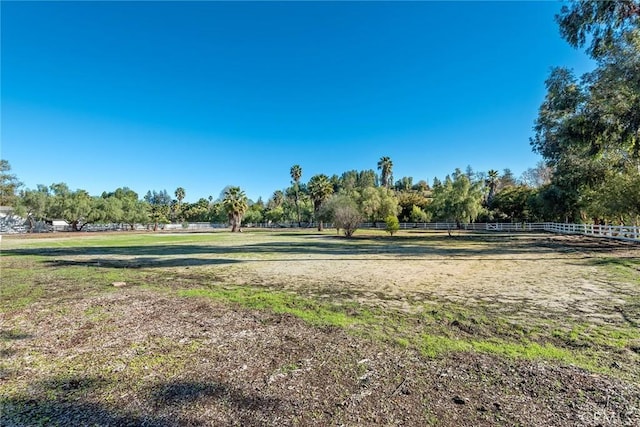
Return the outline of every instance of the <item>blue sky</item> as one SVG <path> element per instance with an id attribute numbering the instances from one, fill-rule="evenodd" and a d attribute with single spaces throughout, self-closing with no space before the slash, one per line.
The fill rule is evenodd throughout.
<path id="1" fill-rule="evenodd" d="M 289 186 L 291 165 L 301 164 L 304 183 L 316 173 L 339 174 L 348 170 L 375 169 L 380 156 L 392 157 L 395 178 L 411 176 L 429 181 L 470 165 L 477 171 L 510 168 L 517 176 L 540 159 L 529 147 L 533 123 L 545 93 L 544 82 L 552 66 L 566 65 L 581 74 L 593 67 L 584 53 L 570 48 L 561 38 L 553 16 L 561 9 L 561 2 L 167 2 L 1 2 L 1 82 L 2 154 L 26 187 L 65 181 L 72 189 L 83 188 L 95 195 L 126 185 L 142 195 L 150 190 L 186 188 L 187 201 L 218 194 L 227 185 L 240 185 L 253 200 Z"/>

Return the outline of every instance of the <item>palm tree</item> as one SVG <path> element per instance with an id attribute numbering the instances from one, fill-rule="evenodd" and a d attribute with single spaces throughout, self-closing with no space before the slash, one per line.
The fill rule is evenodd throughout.
<path id="1" fill-rule="evenodd" d="M 223 205 L 227 213 L 232 226 L 232 232 L 241 232 L 241 222 L 244 214 L 248 208 L 248 202 L 245 193 L 238 187 L 229 187 L 224 194 Z"/>
<path id="2" fill-rule="evenodd" d="M 299 205 L 299 182 L 301 178 L 302 174 L 302 168 L 296 164 L 291 167 L 290 171 L 290 175 L 293 181 L 294 187 L 295 199 L 294 199 L 297 215 L 298 222 L 298 226 L 301 227 L 301 219 Z"/>
<path id="3" fill-rule="evenodd" d="M 175 191 L 175 196 L 177 200 L 177 212 L 179 217 L 183 216 L 182 215 L 182 201 L 184 200 L 186 193 L 185 189 L 182 187 L 178 187 Z"/>
<path id="4" fill-rule="evenodd" d="M 280 190 L 276 190 L 273 194 L 268 204 L 272 208 L 276 208 L 281 207 L 284 201 L 284 193 Z"/>
<path id="5" fill-rule="evenodd" d="M 392 172 L 393 164 L 390 158 L 386 156 L 380 158 L 377 164 L 378 169 L 381 170 L 381 185 L 387 188 L 391 187 L 392 176 Z"/>
<path id="6" fill-rule="evenodd" d="M 487 196 L 487 204 L 490 204 L 493 199 L 494 198 L 499 179 L 499 175 L 498 171 L 492 169 L 487 172 L 488 177 L 485 181 L 485 184 L 489 187 L 489 192 Z"/>
<path id="7" fill-rule="evenodd" d="M 333 192 L 333 186 L 327 176 L 323 174 L 312 176 L 308 184 L 308 190 L 312 200 L 313 199 L 315 216 L 318 221 L 318 231 L 322 231 L 323 225 L 319 215 L 320 209 L 324 201 L 326 201 Z"/>
<path id="8" fill-rule="evenodd" d="M 186 193 L 185 189 L 183 187 L 179 187 L 175 190 L 175 194 L 177 201 L 178 199 L 178 203 L 181 204 L 185 197 Z"/>

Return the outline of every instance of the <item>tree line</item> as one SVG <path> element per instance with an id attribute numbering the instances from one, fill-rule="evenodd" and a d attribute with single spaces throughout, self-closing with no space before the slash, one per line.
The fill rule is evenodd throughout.
<path id="1" fill-rule="evenodd" d="M 377 163 L 377 170 L 351 170 L 338 175 L 317 174 L 304 183 L 302 166 L 294 164 L 289 171 L 291 185 L 273 193 L 268 200 L 249 201 L 240 187 L 226 187 L 218 199 L 201 199 L 194 203 L 184 202 L 186 191 L 180 187 L 171 195 L 165 190 L 151 190 L 141 198 L 132 189 L 120 188 L 93 198 L 84 190 L 72 191 L 63 183 L 23 190 L 6 160 L 1 160 L 0 205 L 14 207 L 14 212 L 26 218 L 31 227 L 39 220 L 64 218 L 76 231 L 91 223 L 149 224 L 155 229 L 168 222 L 229 222 L 235 232 L 244 223 L 317 223 L 320 230 L 324 221 L 330 221 L 350 235 L 357 223 L 385 221 L 391 217 L 406 222 L 446 221 L 459 223 L 475 221 L 523 221 L 590 222 L 604 224 L 640 224 L 640 0 L 601 1 L 587 0 L 566 4 L 556 18 L 562 37 L 574 48 L 584 48 L 596 64 L 595 69 L 579 77 L 565 67 L 553 68 L 546 82 L 547 93 L 534 122 L 534 136 L 529 140 L 532 147 L 544 160 L 516 179 L 509 169 L 476 173 L 470 166 L 464 171 L 457 169 L 442 179 L 434 178 L 431 185 L 425 180 L 414 181 L 413 177 L 394 179 L 392 158 L 383 155 Z"/>
<path id="2" fill-rule="evenodd" d="M 132 229 L 138 224 L 146 224 L 155 231 L 164 224 L 196 222 L 229 223 L 234 231 L 239 231 L 242 224 L 271 224 L 296 223 L 299 227 L 315 223 L 321 231 L 325 221 L 331 222 L 350 235 L 361 222 L 385 222 L 390 215 L 404 222 L 426 222 L 434 220 L 462 223 L 479 220 L 486 221 L 525 221 L 542 220 L 546 214 L 532 201 L 550 173 L 542 163 L 528 171 L 517 181 L 508 168 L 501 174 L 494 170 L 476 173 L 469 165 L 464 173 L 459 168 L 443 179 L 434 178 L 431 187 L 425 179 L 414 182 L 413 177 L 403 177 L 393 182 L 393 160 L 385 156 L 377 163 L 379 174 L 374 170 L 351 170 L 338 175 L 316 174 L 304 183 L 302 166 L 294 164 L 290 169 L 291 185 L 281 190 L 276 190 L 266 202 L 261 199 L 252 202 L 239 187 L 230 186 L 223 189 L 219 198 L 203 198 L 193 203 L 185 202 L 186 190 L 180 186 L 171 194 L 166 190 L 150 190 L 142 197 L 126 186 L 93 197 L 84 189 L 71 190 L 66 183 L 56 183 L 49 186 L 39 185 L 34 189 L 24 189 L 16 176 L 12 174 L 9 162 L 5 160 L 0 161 L 0 205 L 12 207 L 13 213 L 26 219 L 28 229 L 33 230 L 38 222 L 58 219 L 67 221 L 73 231 L 79 231 L 90 224 L 120 224 Z"/>

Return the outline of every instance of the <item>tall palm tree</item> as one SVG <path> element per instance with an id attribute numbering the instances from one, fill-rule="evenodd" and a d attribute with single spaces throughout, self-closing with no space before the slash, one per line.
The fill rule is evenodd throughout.
<path id="1" fill-rule="evenodd" d="M 377 164 L 378 169 L 381 170 L 381 185 L 388 189 L 391 185 L 392 177 L 392 172 L 393 164 L 390 157 L 384 156 L 380 158 Z"/>
<path id="2" fill-rule="evenodd" d="M 498 171 L 492 169 L 488 171 L 487 176 L 485 183 L 489 189 L 489 192 L 487 196 L 487 204 L 490 204 L 493 199 L 494 198 L 499 179 L 499 175 Z"/>
<path id="3" fill-rule="evenodd" d="M 293 181 L 295 198 L 294 200 L 296 209 L 298 222 L 298 226 L 301 227 L 301 220 L 299 204 L 299 182 L 301 178 L 302 174 L 302 168 L 296 164 L 291 167 L 290 171 L 290 175 Z"/>
<path id="4" fill-rule="evenodd" d="M 186 196 L 186 192 L 184 188 L 182 187 L 178 187 L 175 191 L 175 196 L 177 200 L 177 213 L 180 218 L 182 215 L 182 202 Z"/>
<path id="5" fill-rule="evenodd" d="M 315 216 L 318 221 L 318 231 L 322 231 L 323 227 L 323 223 L 319 215 L 320 209 L 324 201 L 326 201 L 333 192 L 333 186 L 328 177 L 323 174 L 318 174 L 311 178 L 308 184 L 308 190 L 312 200 L 313 199 Z"/>
<path id="6" fill-rule="evenodd" d="M 238 187 L 229 187 L 224 194 L 223 205 L 227 213 L 232 226 L 232 232 L 240 232 L 242 228 L 240 228 L 243 215 L 248 210 L 248 202 L 245 193 Z"/>

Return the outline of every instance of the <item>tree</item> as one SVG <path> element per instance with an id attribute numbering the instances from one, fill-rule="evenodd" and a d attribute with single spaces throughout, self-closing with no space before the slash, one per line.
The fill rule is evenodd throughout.
<path id="1" fill-rule="evenodd" d="M 323 206 L 321 216 L 326 220 L 331 220 L 338 230 L 342 229 L 345 237 L 352 237 L 353 233 L 357 230 L 362 221 L 363 217 L 355 201 L 350 197 L 344 194 L 339 194 L 337 195 L 333 195 Z"/>
<path id="2" fill-rule="evenodd" d="M 387 188 L 391 188 L 393 179 L 392 172 L 393 164 L 390 157 L 384 156 L 380 158 L 377 164 L 378 169 L 381 171 L 381 186 Z"/>
<path id="3" fill-rule="evenodd" d="M 172 200 L 166 189 L 158 192 L 154 191 L 148 191 L 144 198 L 144 199 L 148 204 L 149 218 L 153 224 L 153 230 L 157 231 L 160 224 L 166 224 L 170 222 L 169 217 Z"/>
<path id="4" fill-rule="evenodd" d="M 400 228 L 399 221 L 397 217 L 393 215 L 390 215 L 385 218 L 386 227 L 385 229 L 392 237 Z"/>
<path id="5" fill-rule="evenodd" d="M 520 180 L 523 184 L 528 186 L 532 188 L 537 188 L 541 187 L 550 183 L 553 173 L 553 169 L 547 165 L 542 161 L 539 161 L 535 168 L 528 168 L 521 176 Z"/>
<path id="6" fill-rule="evenodd" d="M 50 186 L 53 196 L 48 207 L 48 216 L 53 219 L 56 218 L 62 219 L 69 223 L 73 231 L 80 231 L 88 224 L 98 221 L 100 218 L 100 212 L 96 209 L 95 200 L 91 197 L 87 191 L 79 189 L 75 191 L 71 191 L 65 183 L 57 183 Z"/>
<path id="7" fill-rule="evenodd" d="M 427 198 L 421 192 L 415 191 L 403 191 L 396 194 L 400 212 L 399 211 L 398 215 L 401 221 L 409 221 L 412 214 L 413 207 L 416 206 L 422 209 L 424 209 L 428 206 L 429 202 Z M 411 221 L 414 222 L 419 222 L 417 221 Z"/>
<path id="8" fill-rule="evenodd" d="M 246 211 L 243 216 L 243 224 L 251 224 L 262 223 L 264 216 L 264 203 L 259 198 L 259 201 L 250 205 Z"/>
<path id="9" fill-rule="evenodd" d="M 422 223 L 430 221 L 431 217 L 431 214 L 422 210 L 419 206 L 413 205 L 409 216 L 409 221 L 415 223 Z"/>
<path id="10" fill-rule="evenodd" d="M 182 187 L 178 187 L 175 191 L 175 195 L 177 202 L 177 213 L 179 221 L 184 219 L 182 212 L 182 203 L 186 195 L 186 190 Z"/>
<path id="11" fill-rule="evenodd" d="M 589 38 L 591 43 L 586 52 L 595 59 L 599 59 L 607 55 L 619 45 L 624 35 L 638 28 L 638 22 L 640 18 L 640 3 L 636 0 L 617 0 L 613 1 L 593 0 L 575 1 L 569 6 L 563 6 L 560 14 L 555 17 L 559 25 L 561 34 L 573 48 L 583 48 Z"/>
<path id="12" fill-rule="evenodd" d="M 17 193 L 22 184 L 15 175 L 10 173 L 11 169 L 10 163 L 6 160 L 0 158 L 0 206 L 15 206 L 17 201 Z"/>
<path id="13" fill-rule="evenodd" d="M 21 191 L 16 210 L 16 214 L 26 216 L 28 224 L 28 232 L 32 233 L 35 228 L 36 222 L 44 220 L 47 214 L 48 206 L 50 203 L 51 195 L 47 186 L 42 185 L 38 185 L 36 190 L 28 189 Z"/>
<path id="14" fill-rule="evenodd" d="M 499 180 L 499 183 L 498 188 L 501 190 L 506 188 L 515 186 L 517 184 L 513 173 L 509 168 L 505 168 L 502 175 Z"/>
<path id="15" fill-rule="evenodd" d="M 193 203 L 185 203 L 183 207 L 183 216 L 185 221 L 192 222 L 204 222 L 210 220 L 210 201 L 204 198 L 200 198 L 197 202 Z"/>
<path id="16" fill-rule="evenodd" d="M 275 190 L 271 198 L 269 200 L 267 204 L 267 207 L 271 209 L 281 207 L 285 199 L 284 194 L 281 190 Z"/>
<path id="17" fill-rule="evenodd" d="M 430 190 L 430 188 L 426 180 L 419 180 L 414 186 L 413 184 L 412 190 L 425 194 L 426 193 Z"/>
<path id="18" fill-rule="evenodd" d="M 113 221 L 116 222 L 128 225 L 130 230 L 134 230 L 136 224 L 143 224 L 149 221 L 148 207 L 144 202 L 140 200 L 137 193 L 127 187 L 117 188 L 113 193 L 103 193 L 103 198 L 110 198 L 112 197 L 120 201 L 121 209 L 121 216 Z"/>
<path id="19" fill-rule="evenodd" d="M 241 232 L 241 224 L 242 218 L 248 207 L 248 201 L 244 192 L 238 187 L 230 187 L 225 192 L 223 203 L 224 208 L 228 215 L 228 217 L 232 227 L 231 232 Z"/>
<path id="20" fill-rule="evenodd" d="M 413 185 L 413 177 L 403 177 L 395 183 L 394 187 L 396 191 L 408 191 L 412 189 Z"/>
<path id="21" fill-rule="evenodd" d="M 314 211 L 316 218 L 318 221 L 318 231 L 322 231 L 323 227 L 323 222 L 319 215 L 322 205 L 333 192 L 333 186 L 326 175 L 322 174 L 319 174 L 312 177 L 309 182 L 307 187 L 314 206 Z"/>
<path id="22" fill-rule="evenodd" d="M 499 183 L 499 175 L 498 171 L 492 169 L 488 171 L 487 176 L 485 183 L 489 190 L 487 198 L 487 204 L 490 204 L 494 197 L 496 192 L 497 187 Z"/>
<path id="23" fill-rule="evenodd" d="M 528 221 L 530 219 L 529 208 L 529 200 L 535 191 L 528 186 L 520 185 L 518 186 L 512 186 L 505 189 L 498 193 L 493 200 L 490 207 L 494 210 L 497 215 L 514 222 Z"/>
<path id="24" fill-rule="evenodd" d="M 383 187 L 368 187 L 361 191 L 358 200 L 360 210 L 368 221 L 375 223 L 379 221 L 383 221 L 387 216 L 392 215 L 394 216 L 398 214 L 399 210 L 398 200 L 393 191 Z"/>
<path id="25" fill-rule="evenodd" d="M 294 202 L 296 210 L 297 218 L 299 228 L 301 225 L 301 216 L 300 212 L 299 199 L 300 181 L 302 174 L 302 168 L 296 164 L 291 167 L 290 171 L 290 175 L 292 179 L 294 190 L 294 196 L 295 194 Z"/>
<path id="26" fill-rule="evenodd" d="M 594 214 L 589 209 L 596 206 L 594 196 L 598 188 L 611 179 L 617 182 L 616 174 L 627 175 L 640 171 L 640 3 L 636 0 L 615 1 L 580 1 L 564 7 L 556 18 L 562 35 L 573 47 L 583 47 L 590 41 L 587 52 L 596 62 L 596 69 L 577 78 L 570 70 L 560 67 L 554 68 L 546 81 L 547 93 L 538 113 L 531 142 L 533 150 L 541 154 L 549 166 L 555 169 L 550 185 L 540 192 L 542 198 L 561 196 L 565 197 L 560 205 L 564 210 L 559 216 L 583 219 Z"/>
<path id="27" fill-rule="evenodd" d="M 481 182 L 471 183 L 467 176 L 457 170 L 453 175 L 453 179 L 449 176 L 446 177 L 445 181 L 441 186 L 434 188 L 433 201 L 430 208 L 436 218 L 448 221 L 455 221 L 459 229 L 462 222 L 470 222 L 475 220 L 481 211 L 482 205 L 482 199 Z"/>

